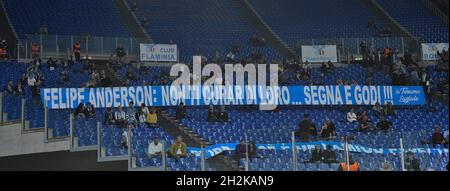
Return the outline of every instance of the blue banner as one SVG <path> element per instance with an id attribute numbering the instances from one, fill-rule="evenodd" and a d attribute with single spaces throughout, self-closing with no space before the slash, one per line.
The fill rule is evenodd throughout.
<path id="1" fill-rule="evenodd" d="M 356 144 L 348 144 L 349 152 L 359 153 L 376 154 L 399 154 L 402 150 L 398 148 L 382 148 L 378 149 L 372 148 L 367 147 Z M 314 150 L 316 145 L 321 145 L 321 148 L 326 148 L 327 144 L 333 146 L 333 150 L 340 151 L 344 150 L 344 144 L 340 142 L 328 141 L 330 142 L 314 142 L 300 143 L 296 143 L 296 146 L 299 151 Z M 230 143 L 228 144 L 218 144 L 211 146 L 205 148 L 205 158 L 207 159 L 215 156 L 225 151 L 234 151 L 238 143 Z M 257 149 L 262 150 L 292 150 L 292 143 L 288 143 L 284 144 L 256 144 Z M 406 152 L 410 151 L 414 153 L 419 153 L 442 154 L 444 153 L 448 154 L 448 149 L 428 148 L 415 148 L 411 149 L 407 149 L 403 150 Z M 197 157 L 201 157 L 201 149 L 189 147 L 187 151 Z"/>
<path id="2" fill-rule="evenodd" d="M 332 86 L 275 86 L 273 87 L 257 86 L 147 86 L 115 87 L 95 88 L 49 88 L 41 89 L 41 97 L 45 106 L 50 109 L 59 109 L 76 108 L 79 103 L 86 103 L 90 102 L 95 108 L 116 107 L 121 106 L 128 107 L 131 100 L 136 106 L 144 103 L 148 106 L 174 106 L 179 105 L 181 101 L 187 105 L 195 106 L 206 105 L 314 105 L 374 105 L 377 101 L 382 105 L 390 102 L 394 105 L 421 105 L 425 104 L 425 98 L 422 86 Z"/>

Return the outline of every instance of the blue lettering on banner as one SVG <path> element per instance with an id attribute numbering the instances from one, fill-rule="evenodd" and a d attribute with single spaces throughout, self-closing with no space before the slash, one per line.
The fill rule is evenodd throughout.
<path id="1" fill-rule="evenodd" d="M 394 105 L 421 105 L 425 104 L 424 92 L 422 86 L 333 86 L 277 86 L 273 87 L 237 86 L 185 86 L 181 87 L 171 86 L 141 86 L 119 87 L 93 88 L 49 88 L 41 89 L 41 97 L 46 107 L 50 109 L 63 109 L 76 108 L 79 103 L 85 103 L 89 102 L 97 108 L 117 107 L 120 106 L 128 107 L 129 102 L 132 101 L 138 105 L 144 103 L 149 106 L 176 106 L 181 102 L 193 106 L 208 105 L 212 102 L 216 105 L 256 105 L 263 104 L 286 105 L 373 105 L 377 102 L 383 105 L 390 102 Z"/>
<path id="2" fill-rule="evenodd" d="M 349 144 L 349 152 L 359 153 L 376 154 L 399 154 L 402 150 L 398 148 L 384 148 L 376 149 L 355 144 Z M 331 145 L 334 150 L 344 150 L 344 143 L 339 142 L 328 141 L 330 142 L 318 142 L 296 143 L 297 149 L 303 151 L 316 149 L 315 148 L 316 145 L 321 145 L 322 148 L 326 148 L 327 145 Z M 213 157 L 225 151 L 234 151 L 238 143 L 230 143 L 228 144 L 217 144 L 204 148 L 205 154 L 206 159 Z M 292 150 L 292 143 L 282 143 L 280 144 L 256 144 L 257 149 L 264 150 Z M 448 149 L 430 148 L 431 149 L 417 148 L 413 148 L 411 149 L 405 149 L 404 152 L 410 151 L 414 153 L 420 153 L 441 154 L 445 153 L 448 154 Z M 197 157 L 201 157 L 201 148 L 188 147 L 188 152 L 196 156 Z"/>

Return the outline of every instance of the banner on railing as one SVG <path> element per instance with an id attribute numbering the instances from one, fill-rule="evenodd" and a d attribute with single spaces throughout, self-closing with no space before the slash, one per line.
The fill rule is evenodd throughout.
<path id="1" fill-rule="evenodd" d="M 308 61 L 309 62 L 326 62 L 330 61 L 333 62 L 337 62 L 337 52 L 336 45 L 313 45 L 311 46 L 301 46 L 302 57 L 302 61 L 304 62 Z"/>
<path id="2" fill-rule="evenodd" d="M 389 102 L 395 105 L 421 105 L 425 104 L 425 100 L 422 86 L 358 86 L 276 86 L 272 87 L 268 86 L 195 86 L 142 86 L 120 87 L 88 88 L 49 88 L 41 89 L 41 97 L 46 107 L 50 109 L 61 109 L 76 108 L 79 103 L 90 103 L 97 108 L 117 107 L 119 106 L 128 107 L 131 100 L 136 106 L 144 103 L 148 106 L 177 106 L 182 102 L 186 105 L 196 106 L 207 105 L 373 105 L 378 102 L 383 105 Z"/>
<path id="3" fill-rule="evenodd" d="M 448 51 L 449 43 L 422 43 L 422 59 L 425 61 L 432 61 L 439 60 L 441 59 L 437 53 L 438 52 L 442 53 L 444 51 L 442 50 Z"/>
<path id="4" fill-rule="evenodd" d="M 398 148 L 381 148 L 377 149 L 363 146 L 356 144 L 348 144 L 349 152 L 361 153 L 374 154 L 398 154 L 402 151 Z M 327 145 L 332 145 L 333 150 L 340 151 L 344 150 L 344 144 L 340 142 L 336 142 L 332 141 L 326 142 L 318 142 L 296 143 L 296 148 L 303 151 L 310 150 L 314 150 L 317 144 L 322 148 L 326 148 Z M 207 159 L 215 156 L 225 151 L 235 151 L 235 149 L 238 144 L 236 143 L 230 143 L 228 144 L 217 144 L 205 148 L 205 158 Z M 257 149 L 262 150 L 292 150 L 292 143 L 284 143 L 280 144 L 256 144 Z M 414 153 L 420 153 L 441 154 L 445 153 L 448 154 L 448 149 L 428 148 L 414 148 L 412 149 L 405 149 L 405 153 L 406 152 L 410 151 Z M 201 149 L 189 147 L 187 151 L 197 157 L 201 157 Z"/>
<path id="5" fill-rule="evenodd" d="M 140 61 L 144 61 L 163 62 L 177 62 L 178 60 L 178 52 L 177 45 L 175 44 L 145 44 L 141 43 L 140 46 Z"/>

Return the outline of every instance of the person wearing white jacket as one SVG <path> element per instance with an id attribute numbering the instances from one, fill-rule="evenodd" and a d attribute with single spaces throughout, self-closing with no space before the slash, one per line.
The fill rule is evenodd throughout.
<path id="1" fill-rule="evenodd" d="M 357 117 L 355 113 L 353 108 L 352 107 L 348 113 L 347 112 L 347 117 L 346 117 L 348 122 L 355 122 L 357 121 Z"/>

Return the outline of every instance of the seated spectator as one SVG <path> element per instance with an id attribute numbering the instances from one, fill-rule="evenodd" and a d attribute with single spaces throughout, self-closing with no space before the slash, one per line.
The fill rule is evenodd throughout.
<path id="1" fill-rule="evenodd" d="M 388 161 L 384 161 L 382 164 L 382 168 L 381 166 L 380 171 L 393 171 L 393 169 L 392 164 Z"/>
<path id="2" fill-rule="evenodd" d="M 175 142 L 174 142 L 170 148 L 169 152 L 169 156 L 175 158 L 177 161 L 179 158 L 183 158 L 187 156 L 187 147 L 185 143 L 183 141 L 181 136 L 178 136 Z"/>
<path id="3" fill-rule="evenodd" d="M 323 153 L 321 149 L 320 145 L 316 145 L 315 148 L 315 149 L 312 153 L 311 159 L 307 162 L 314 163 L 322 162 L 323 158 Z"/>
<path id="4" fill-rule="evenodd" d="M 357 119 L 359 122 L 363 120 L 368 120 L 368 117 L 366 111 L 361 107 L 358 112 L 357 115 Z"/>
<path id="5" fill-rule="evenodd" d="M 328 119 L 327 119 L 322 127 L 322 128 L 320 132 L 320 138 L 335 138 L 337 134 L 336 133 L 335 125 Z"/>
<path id="6" fill-rule="evenodd" d="M 352 107 L 348 113 L 347 112 L 347 116 L 346 118 L 348 122 L 355 122 L 357 121 L 357 117 L 355 113 L 354 114 L 354 110 Z"/>
<path id="7" fill-rule="evenodd" d="M 176 110 L 176 118 L 177 120 L 182 119 L 186 117 L 187 117 L 187 111 L 185 106 L 183 102 L 181 102 L 179 107 Z"/>
<path id="8" fill-rule="evenodd" d="M 128 134 L 127 130 L 124 130 L 121 136 L 121 148 L 124 149 L 128 149 L 128 145 L 129 141 L 128 138 Z"/>
<path id="9" fill-rule="evenodd" d="M 323 158 L 325 163 L 338 163 L 336 156 L 335 151 L 333 150 L 331 145 L 327 145 L 326 148 L 326 149 L 323 153 Z"/>
<path id="10" fill-rule="evenodd" d="M 92 104 L 91 103 L 87 103 L 86 112 L 86 114 L 88 118 L 92 118 L 96 117 L 96 113 L 94 108 Z"/>
<path id="11" fill-rule="evenodd" d="M 303 142 L 309 142 L 311 138 L 311 131 L 312 123 L 307 114 L 305 114 L 303 120 L 300 122 L 298 126 L 299 128 L 295 133 L 296 136 L 300 136 L 300 141 Z"/>
<path id="12" fill-rule="evenodd" d="M 210 122 L 217 122 L 218 120 L 216 113 L 214 110 L 214 107 L 211 105 L 209 108 L 208 114 L 207 117 L 207 121 Z"/>
<path id="13" fill-rule="evenodd" d="M 378 101 L 377 101 L 373 107 L 372 108 L 372 113 L 377 116 L 383 116 L 385 112 L 383 107 L 382 107 Z"/>
<path id="14" fill-rule="evenodd" d="M 376 128 L 379 131 L 385 131 L 385 132 L 391 129 L 392 125 L 392 123 L 387 120 L 383 117 L 381 117 L 379 122 L 377 123 Z"/>
<path id="15" fill-rule="evenodd" d="M 115 121 L 114 112 L 113 108 L 108 108 L 105 114 L 104 121 L 104 123 L 108 125 L 115 124 Z"/>
<path id="16" fill-rule="evenodd" d="M 162 143 L 160 143 L 158 138 L 154 138 L 152 142 L 148 144 L 147 156 L 150 158 L 159 157 L 161 156 L 163 151 L 163 147 Z"/>
<path id="17" fill-rule="evenodd" d="M 126 115 L 127 114 L 123 111 L 123 107 L 121 106 L 119 106 L 117 111 L 115 113 L 115 121 L 116 125 L 120 128 L 125 128 L 127 123 L 126 118 L 127 120 Z"/>
<path id="18" fill-rule="evenodd" d="M 352 158 L 352 156 L 349 156 L 349 167 L 347 167 L 347 163 L 346 162 L 342 162 L 340 165 L 338 169 L 338 171 L 359 171 L 359 166 L 358 162 L 354 161 Z"/>
<path id="19" fill-rule="evenodd" d="M 396 114 L 396 112 L 391 102 L 387 102 L 385 111 L 387 116 L 395 116 Z"/>
<path id="20" fill-rule="evenodd" d="M 24 86 L 21 80 L 18 80 L 17 83 L 17 85 L 15 89 L 15 94 L 18 95 L 25 95 L 25 91 Z"/>
<path id="21" fill-rule="evenodd" d="M 74 113 L 75 118 L 76 117 L 80 117 L 82 118 L 86 117 L 87 112 L 84 104 L 82 103 L 80 103 L 76 109 Z"/>
<path id="22" fill-rule="evenodd" d="M 257 149 L 256 144 L 252 141 L 250 141 L 248 147 L 249 145 L 249 156 L 250 162 L 252 158 L 256 157 L 257 153 Z"/>
<path id="23" fill-rule="evenodd" d="M 141 108 L 143 113 L 146 115 L 150 114 L 149 113 L 149 110 L 143 102 L 140 107 Z"/>
<path id="24" fill-rule="evenodd" d="M 136 117 L 135 115 L 138 124 L 143 124 L 147 122 L 147 117 L 144 113 L 141 107 L 138 107 L 136 114 Z"/>
<path id="25" fill-rule="evenodd" d="M 240 159 L 245 158 L 246 158 L 247 150 L 247 146 L 248 146 L 244 140 L 243 140 L 238 144 L 236 145 L 235 152 L 234 156 L 233 156 L 236 161 L 237 161 L 237 165 L 240 166 Z"/>
<path id="26" fill-rule="evenodd" d="M 147 113 L 147 123 L 152 127 L 158 126 L 157 125 L 157 115 L 154 108 L 153 107 L 148 115 Z"/>
<path id="27" fill-rule="evenodd" d="M 338 79 L 337 81 L 337 85 L 341 86 L 345 84 L 344 83 L 342 79 Z"/>
<path id="28" fill-rule="evenodd" d="M 407 158 L 405 160 L 405 169 L 408 171 L 418 171 L 422 170 L 420 168 L 420 161 L 416 158 L 415 158 L 413 153 L 412 152 L 408 152 L 407 154 Z"/>
<path id="29" fill-rule="evenodd" d="M 435 130 L 433 134 L 432 135 L 432 139 L 431 137 L 433 146 L 434 147 L 437 145 L 441 144 L 445 144 L 445 141 L 444 136 L 441 132 L 441 129 L 439 127 L 435 127 Z"/>
<path id="30" fill-rule="evenodd" d="M 361 122 L 360 120 L 359 127 L 358 131 L 363 132 L 369 132 L 372 128 L 372 127 L 371 123 L 366 120 L 362 120 Z"/>
<path id="31" fill-rule="evenodd" d="M 229 121 L 228 114 L 225 109 L 225 106 L 222 106 L 220 110 L 217 115 L 217 116 L 219 120 L 219 121 L 223 122 L 227 122 Z"/>

